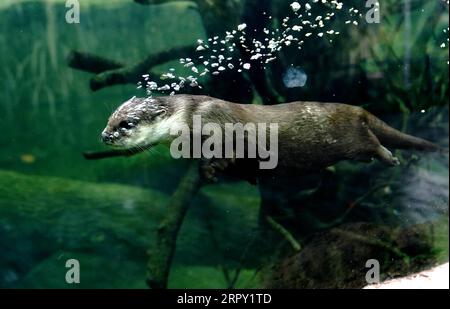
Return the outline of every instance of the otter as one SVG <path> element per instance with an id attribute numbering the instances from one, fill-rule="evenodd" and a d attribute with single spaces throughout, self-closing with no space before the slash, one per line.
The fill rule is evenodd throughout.
<path id="1" fill-rule="evenodd" d="M 395 166 L 401 164 L 388 148 L 426 151 L 438 151 L 441 147 L 424 139 L 405 134 L 391 127 L 361 107 L 336 103 L 298 102 L 267 106 L 252 104 L 238 104 L 206 96 L 184 95 L 147 98 L 133 98 L 122 104 L 110 117 L 107 125 L 100 137 L 107 145 L 124 148 L 140 148 L 144 149 L 160 144 L 170 144 L 176 137 L 169 134 L 185 125 L 192 127 L 192 123 L 194 115 L 201 116 L 204 121 L 217 124 L 222 127 L 227 123 L 278 123 L 278 166 L 272 171 L 259 171 L 254 162 L 260 160 L 220 159 L 203 160 L 208 163 L 202 166 L 202 172 L 209 178 L 214 179 L 217 172 L 226 170 L 230 166 L 243 173 L 254 173 L 248 180 L 263 175 L 294 175 L 322 170 L 344 160 L 367 162 L 377 159 L 388 166 Z"/>

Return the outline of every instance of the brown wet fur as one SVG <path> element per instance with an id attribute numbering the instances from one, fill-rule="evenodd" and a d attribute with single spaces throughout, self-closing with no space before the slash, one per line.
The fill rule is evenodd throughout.
<path id="1" fill-rule="evenodd" d="M 230 123 L 279 123 L 279 165 L 274 173 L 295 174 L 323 169 L 343 160 L 352 160 L 364 162 L 369 162 L 374 158 L 389 166 L 397 166 L 399 162 L 388 149 L 408 149 L 426 151 L 436 151 L 440 148 L 431 142 L 405 134 L 391 127 L 362 108 L 345 104 L 308 102 L 296 102 L 271 106 L 236 104 L 212 98 L 208 99 L 201 97 L 201 103 L 196 108 L 190 107 L 192 114 L 201 114 L 203 123 L 212 122 L 221 124 Z M 189 95 L 189 102 L 195 102 L 195 97 Z"/>

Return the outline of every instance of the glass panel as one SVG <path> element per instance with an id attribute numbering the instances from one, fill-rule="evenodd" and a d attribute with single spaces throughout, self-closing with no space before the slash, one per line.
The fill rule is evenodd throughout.
<path id="1" fill-rule="evenodd" d="M 448 262 L 448 202 L 449 198 L 448 131 L 449 3 L 441 0 L 320 1 L 262 0 L 138 0 L 132 1 L 70 0 L 6 0 L 0 2 L 0 147 L 0 288 L 362 288 L 367 284 L 405 276 Z"/>

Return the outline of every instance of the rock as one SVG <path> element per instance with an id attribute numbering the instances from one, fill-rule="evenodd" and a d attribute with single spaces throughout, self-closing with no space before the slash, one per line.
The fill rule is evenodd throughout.
<path id="1" fill-rule="evenodd" d="M 369 270 L 365 265 L 368 260 L 375 259 L 379 262 L 381 280 L 401 276 L 424 269 L 436 263 L 437 256 L 435 252 L 448 250 L 448 225 L 446 230 L 439 230 L 445 223 L 439 222 L 412 226 L 405 228 L 396 228 L 368 223 L 348 224 L 314 235 L 303 245 L 303 249 L 297 254 L 282 260 L 274 266 L 266 282 L 266 287 L 271 288 L 361 288 L 367 285 L 366 275 Z M 440 232 L 447 235 L 447 240 L 438 243 L 433 240 L 439 237 Z"/>
<path id="2" fill-rule="evenodd" d="M 169 201 L 169 196 L 154 190 L 114 184 L 103 184 L 69 180 L 55 177 L 33 176 L 0 170 L 0 245 L 2 252 L 0 259 L 0 287 L 61 287 L 60 274 L 66 271 L 59 257 L 79 256 L 88 265 L 89 279 L 83 287 L 108 287 L 108 279 L 112 285 L 119 284 L 121 274 L 112 272 L 109 279 L 96 265 L 105 264 L 105 270 L 120 267 L 140 268 L 139 277 L 131 278 L 137 282 L 145 277 L 148 252 L 154 244 L 157 228 L 163 217 L 165 208 Z M 243 252 L 250 244 L 255 243 L 259 198 L 257 188 L 249 185 L 224 184 L 204 187 L 193 201 L 179 235 L 173 267 L 213 267 L 224 263 L 231 271 L 240 266 L 241 262 L 253 267 L 248 253 L 242 262 Z M 181 286 L 182 282 L 175 276 L 174 286 Z M 220 270 L 217 280 L 223 280 L 223 274 Z M 124 281 L 120 287 L 126 288 L 129 281 Z M 51 278 L 57 272 L 56 282 Z"/>

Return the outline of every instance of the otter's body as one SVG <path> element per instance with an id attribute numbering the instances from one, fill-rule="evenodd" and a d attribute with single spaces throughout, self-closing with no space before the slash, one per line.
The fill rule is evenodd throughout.
<path id="1" fill-rule="evenodd" d="M 302 173 L 322 169 L 335 164 L 342 160 L 370 161 L 374 157 L 389 165 L 398 165 L 398 161 L 386 147 L 394 149 L 413 149 L 427 151 L 436 151 L 439 147 L 427 141 L 399 132 L 386 124 L 360 107 L 333 103 L 297 102 L 270 106 L 237 104 L 204 96 L 179 95 L 168 97 L 156 98 L 151 101 L 135 98 L 125 103 L 111 117 L 103 136 L 110 144 L 118 144 L 124 147 L 141 147 L 162 142 L 172 141 L 169 131 L 183 122 L 191 126 L 194 115 L 202 116 L 202 123 L 214 123 L 224 127 L 226 123 L 257 124 L 264 123 L 268 125 L 274 123 L 278 124 L 278 166 L 273 173 Z M 131 114 L 137 122 L 132 128 L 127 128 L 123 138 L 113 131 L 117 128 L 117 124 L 130 121 Z M 121 142 L 113 142 L 114 136 Z"/>

